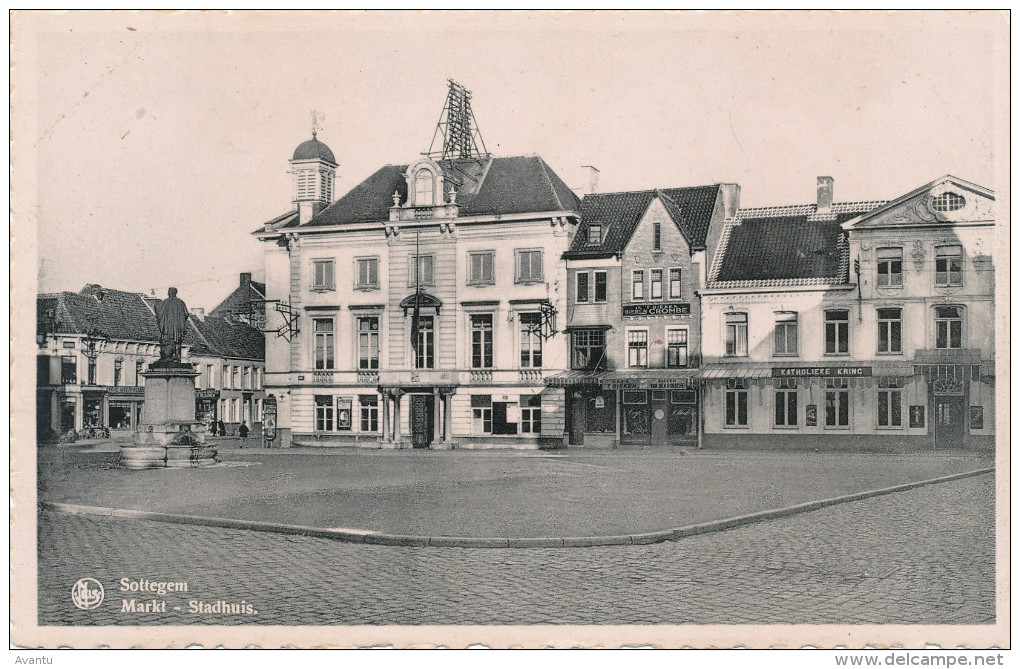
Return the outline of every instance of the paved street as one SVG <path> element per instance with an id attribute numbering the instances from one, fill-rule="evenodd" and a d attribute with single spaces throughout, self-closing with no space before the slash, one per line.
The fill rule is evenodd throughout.
<path id="1" fill-rule="evenodd" d="M 592 624 L 733 624 L 766 623 L 985 624 L 994 622 L 994 481 L 990 474 L 831 507 L 761 524 L 656 545 L 561 549 L 487 549 L 386 547 L 340 543 L 332 540 L 131 520 L 42 514 L 39 527 L 40 624 L 111 625 L 152 624 Z M 168 613 L 121 613 L 120 579 L 187 582 L 187 594 L 166 596 Z M 71 586 L 81 577 L 99 578 L 106 590 L 104 604 L 91 611 L 80 611 L 71 604 Z M 188 601 L 252 603 L 257 615 L 187 614 Z"/>

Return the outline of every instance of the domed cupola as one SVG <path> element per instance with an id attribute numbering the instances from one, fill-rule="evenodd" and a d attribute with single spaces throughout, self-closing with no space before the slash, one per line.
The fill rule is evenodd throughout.
<path id="1" fill-rule="evenodd" d="M 327 145 L 317 139 L 317 131 L 313 130 L 311 139 L 303 142 L 296 148 L 290 161 L 295 180 L 295 196 L 293 201 L 299 211 L 299 224 L 303 224 L 315 216 L 326 206 L 332 202 L 337 164 L 333 153 Z"/>

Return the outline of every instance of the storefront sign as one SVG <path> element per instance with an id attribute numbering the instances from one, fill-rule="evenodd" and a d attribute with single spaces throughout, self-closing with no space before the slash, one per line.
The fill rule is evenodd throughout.
<path id="1" fill-rule="evenodd" d="M 805 422 L 806 426 L 817 426 L 817 405 L 813 404 L 808 404 L 806 408 Z"/>
<path id="2" fill-rule="evenodd" d="M 840 366 L 833 366 L 831 367 L 776 367 L 772 368 L 772 378 L 799 377 L 868 377 L 872 376 L 872 367 Z"/>
<path id="3" fill-rule="evenodd" d="M 674 302 L 668 302 L 657 304 L 631 304 L 623 305 L 621 314 L 625 317 L 646 316 L 690 316 L 690 303 Z"/>
<path id="4" fill-rule="evenodd" d="M 926 407 L 923 405 L 911 405 L 909 411 L 910 428 L 925 428 L 925 413 Z"/>
<path id="5" fill-rule="evenodd" d="M 351 430 L 351 421 L 352 399 L 347 397 L 337 397 L 337 430 Z"/>
<path id="6" fill-rule="evenodd" d="M 600 395 L 595 398 L 594 405 L 595 409 L 605 409 L 605 398 Z"/>
<path id="7" fill-rule="evenodd" d="M 656 379 L 638 378 L 629 379 L 625 378 L 615 378 L 613 379 L 602 379 L 600 382 L 602 387 L 606 389 L 622 390 L 626 389 L 649 390 L 661 390 L 684 389 L 690 388 L 691 381 L 687 378 Z"/>

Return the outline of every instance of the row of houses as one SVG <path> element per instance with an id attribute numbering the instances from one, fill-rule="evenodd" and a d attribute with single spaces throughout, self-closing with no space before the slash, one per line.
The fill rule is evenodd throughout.
<path id="1" fill-rule="evenodd" d="M 888 201 L 835 202 L 833 179 L 819 177 L 815 203 L 742 209 L 737 183 L 578 195 L 538 156 L 496 157 L 475 150 L 440 156 L 421 155 L 403 165 L 385 165 L 334 201 L 332 191 L 338 164 L 332 151 L 314 136 L 297 148 L 290 161 L 295 180 L 294 207 L 252 233 L 266 245 L 266 388 L 276 411 L 275 445 L 359 445 L 371 447 L 473 448 L 752 447 L 895 450 L 941 447 L 991 447 L 994 440 L 994 192 L 948 175 Z"/>
<path id="2" fill-rule="evenodd" d="M 159 358 L 159 335 L 154 313 L 155 297 L 88 284 L 81 291 L 40 294 L 37 299 L 37 431 L 40 441 L 68 440 L 83 437 L 129 435 L 137 428 L 144 399 L 144 371 Z M 207 315 L 202 309 L 193 309 L 183 344 L 183 360 L 194 365 L 196 372 L 196 417 L 210 428 L 212 423 L 221 421 L 232 435 L 242 423 L 260 429 L 264 398 L 264 335 L 246 322 L 248 305 L 264 299 L 264 285 L 251 281 L 251 273 L 243 273 L 237 290 Z"/>

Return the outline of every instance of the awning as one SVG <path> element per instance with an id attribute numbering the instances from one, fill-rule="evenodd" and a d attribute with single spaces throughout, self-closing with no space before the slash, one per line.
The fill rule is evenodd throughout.
<path id="1" fill-rule="evenodd" d="M 606 372 L 599 381 L 604 389 L 649 389 L 653 390 L 684 389 L 691 388 L 697 370 L 691 369 L 630 369 Z"/>
<path id="2" fill-rule="evenodd" d="M 694 377 L 700 379 L 748 378 L 772 378 L 772 365 L 768 363 L 738 362 L 728 362 L 726 363 L 715 363 L 706 365 L 696 372 Z"/>
<path id="3" fill-rule="evenodd" d="M 921 375 L 929 382 L 943 382 L 953 384 L 958 384 L 967 380 L 980 378 L 981 372 L 981 358 L 979 349 L 922 349 L 915 352 L 913 363 L 915 373 Z"/>
<path id="4" fill-rule="evenodd" d="M 545 381 L 546 385 L 552 387 L 562 387 L 592 385 L 598 385 L 603 372 L 599 371 L 581 370 L 568 370 L 546 378 Z"/>

